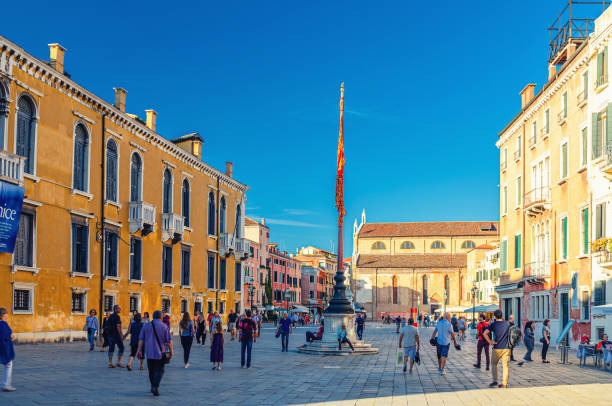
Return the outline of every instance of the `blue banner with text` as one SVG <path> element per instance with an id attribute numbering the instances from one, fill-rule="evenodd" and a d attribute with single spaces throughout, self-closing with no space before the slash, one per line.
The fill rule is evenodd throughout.
<path id="1" fill-rule="evenodd" d="M 13 184 L 0 181 L 0 252 L 13 253 L 19 228 L 20 219 L 24 196 L 25 188 Z"/>

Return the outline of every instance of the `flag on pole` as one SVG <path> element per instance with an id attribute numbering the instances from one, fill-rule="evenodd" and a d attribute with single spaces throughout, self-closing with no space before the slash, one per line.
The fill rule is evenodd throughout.
<path id="1" fill-rule="evenodd" d="M 346 213 L 344 208 L 343 191 L 343 175 L 345 162 L 344 149 L 343 117 L 344 107 L 344 85 L 342 82 L 341 87 L 340 110 L 340 124 L 338 145 L 337 162 L 336 197 L 336 206 L 341 219 Z"/>

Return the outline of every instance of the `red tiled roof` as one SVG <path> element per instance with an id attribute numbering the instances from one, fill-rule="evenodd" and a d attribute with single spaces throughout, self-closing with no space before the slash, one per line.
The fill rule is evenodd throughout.
<path id="1" fill-rule="evenodd" d="M 258 225 L 259 223 L 247 217 L 245 219 L 245 226 L 254 225 Z"/>
<path id="2" fill-rule="evenodd" d="M 391 237 L 395 236 L 408 237 L 447 236 L 492 236 L 498 234 L 499 226 L 499 222 L 495 221 L 462 221 L 452 222 L 420 222 L 398 223 L 365 223 L 362 227 L 359 233 L 359 237 Z"/>
<path id="3" fill-rule="evenodd" d="M 365 255 L 360 255 L 358 260 L 357 267 L 364 268 L 459 268 L 467 266 L 467 254 L 396 254 L 392 255 L 386 254 L 381 254 L 371 255 L 367 254 Z"/>
<path id="4" fill-rule="evenodd" d="M 482 244 L 474 248 L 477 249 L 492 249 L 496 248 L 495 246 L 488 244 Z"/>

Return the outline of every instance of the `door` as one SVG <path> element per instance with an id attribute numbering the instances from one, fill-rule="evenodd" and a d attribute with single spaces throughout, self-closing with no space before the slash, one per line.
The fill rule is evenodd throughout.
<path id="1" fill-rule="evenodd" d="M 521 326 L 521 298 L 516 298 L 516 305 L 514 309 L 515 323 L 517 326 Z"/>
<path id="2" fill-rule="evenodd" d="M 508 321 L 509 317 L 512 313 L 512 300 L 511 298 L 510 298 L 503 299 L 503 301 L 504 306 L 503 307 L 504 315 L 504 319 Z"/>
<path id="3" fill-rule="evenodd" d="M 566 326 L 569 321 L 569 292 L 561 293 L 560 300 L 560 318 L 561 324 L 560 328 L 562 329 Z M 567 342 L 568 346 L 570 344 L 569 339 L 570 341 L 570 333 L 568 333 L 566 337 Z"/>

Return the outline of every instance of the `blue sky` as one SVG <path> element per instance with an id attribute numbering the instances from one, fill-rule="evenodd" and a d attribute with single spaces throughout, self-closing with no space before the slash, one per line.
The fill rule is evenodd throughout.
<path id="1" fill-rule="evenodd" d="M 252 187 L 248 194 L 247 215 L 267 218 L 272 240 L 288 251 L 307 244 L 330 248 L 337 235 L 334 197 L 340 81 L 345 81 L 345 196 L 347 215 L 345 222 L 345 257 L 351 254 L 352 221 L 366 208 L 368 221 L 497 220 L 499 201 L 499 158 L 495 143 L 498 133 L 520 109 L 519 91 L 530 81 L 541 87 L 547 78 L 548 27 L 565 2 L 561 0 L 494 2 L 418 1 L 271 1 L 244 1 L 220 2 L 101 2 L 63 1 L 46 7 L 47 2 L 10 2 L 2 6 L 5 15 L 22 17 L 3 19 L 0 33 L 41 59 L 48 59 L 48 43 L 58 42 L 67 48 L 65 67 L 75 81 L 109 101 L 113 100 L 113 86 L 127 88 L 127 111 L 144 117 L 144 109 L 153 108 L 158 112 L 158 131 L 168 139 L 196 131 L 204 137 L 204 161 L 223 170 L 226 159 L 234 162 L 234 177 Z"/>

